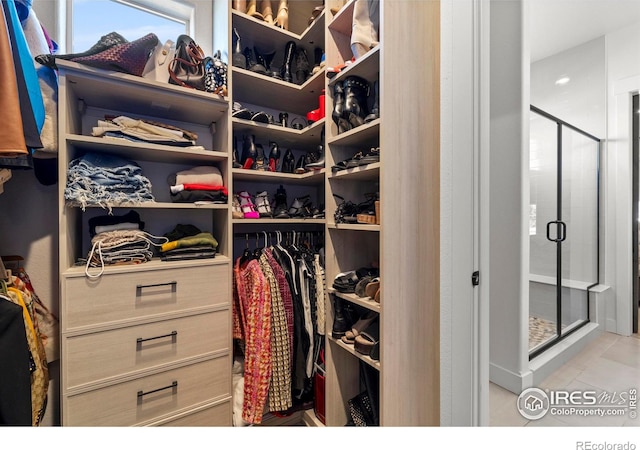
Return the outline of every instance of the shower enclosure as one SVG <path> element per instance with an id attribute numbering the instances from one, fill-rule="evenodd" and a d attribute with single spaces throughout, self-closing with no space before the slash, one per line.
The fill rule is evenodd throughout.
<path id="1" fill-rule="evenodd" d="M 599 283 L 599 179 L 600 139 L 531 105 L 530 122 L 530 150 L 529 273 L 529 359 L 533 358 L 584 325 L 589 322 L 589 300 L 590 290 Z"/>

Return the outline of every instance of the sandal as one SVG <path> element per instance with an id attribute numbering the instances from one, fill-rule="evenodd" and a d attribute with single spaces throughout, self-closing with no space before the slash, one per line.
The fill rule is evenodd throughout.
<path id="1" fill-rule="evenodd" d="M 364 298 L 362 297 L 366 297 L 365 290 L 367 285 L 372 281 L 373 277 L 371 276 L 365 276 L 360 279 L 355 288 L 355 294 L 359 297 Z"/>
<path id="2" fill-rule="evenodd" d="M 343 293 L 355 293 L 355 288 L 359 280 L 359 278 L 355 271 L 349 271 L 347 272 L 340 273 L 334 278 L 333 287 L 337 291 Z"/>
<path id="3" fill-rule="evenodd" d="M 365 330 L 355 337 L 354 342 L 354 349 L 359 353 L 369 356 L 375 360 L 379 360 L 379 320 L 374 320 Z"/>
<path id="4" fill-rule="evenodd" d="M 369 297 L 373 299 L 374 299 L 376 294 L 379 290 L 380 286 L 380 279 L 381 278 L 377 277 L 376 278 L 372 278 L 370 282 L 365 286 L 364 292 L 365 296 Z"/>
<path id="5" fill-rule="evenodd" d="M 296 198 L 289 209 L 288 213 L 290 217 L 306 217 L 311 216 L 311 203 L 309 194 L 302 197 Z"/>
<path id="6" fill-rule="evenodd" d="M 340 339 L 345 343 L 350 344 L 354 344 L 356 338 L 361 332 L 369 327 L 374 320 L 378 317 L 377 313 L 373 311 L 369 311 L 361 317 L 358 320 L 352 327 L 351 330 L 346 331 L 344 336 Z"/>
<path id="7" fill-rule="evenodd" d="M 260 218 L 260 214 L 255 210 L 255 207 L 251 199 L 251 195 L 244 191 L 239 194 L 240 202 L 241 209 L 245 219 L 256 219 Z"/>
<path id="8" fill-rule="evenodd" d="M 267 161 L 265 157 L 263 146 L 260 144 L 256 144 L 256 157 L 252 165 L 251 169 L 261 171 L 269 171 L 269 166 Z"/>
<path id="9" fill-rule="evenodd" d="M 263 191 L 255 196 L 256 206 L 258 212 L 261 217 L 272 217 L 272 212 L 267 192 Z"/>
<path id="10" fill-rule="evenodd" d="M 233 196 L 232 205 L 233 209 L 232 210 L 232 218 L 235 219 L 241 219 L 245 218 L 240 205 L 240 201 L 238 196 L 237 194 Z"/>
<path id="11" fill-rule="evenodd" d="M 347 201 L 342 197 L 333 193 L 333 196 L 342 200 L 342 202 L 338 204 L 334 215 L 334 219 L 336 224 L 343 223 L 357 223 L 357 213 L 358 215 L 357 205 L 350 201 Z"/>

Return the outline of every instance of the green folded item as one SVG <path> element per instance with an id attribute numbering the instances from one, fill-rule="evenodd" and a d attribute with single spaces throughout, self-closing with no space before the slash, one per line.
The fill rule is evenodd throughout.
<path id="1" fill-rule="evenodd" d="M 202 245 L 210 245 L 215 248 L 217 248 L 218 244 L 217 240 L 213 237 L 211 233 L 205 232 L 195 235 L 168 242 L 162 245 L 160 252 L 166 252 L 178 248 L 182 248 L 195 246 Z"/>

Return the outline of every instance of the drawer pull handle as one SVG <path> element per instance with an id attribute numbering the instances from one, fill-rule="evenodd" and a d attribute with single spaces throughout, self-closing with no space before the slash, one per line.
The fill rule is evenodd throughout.
<path id="1" fill-rule="evenodd" d="M 171 333 L 163 335 L 147 338 L 137 338 L 136 342 L 137 344 L 138 349 L 140 349 L 142 343 L 148 341 L 164 338 L 171 337 L 172 339 L 172 343 L 176 343 L 177 341 L 177 331 L 172 331 Z"/>
<path id="2" fill-rule="evenodd" d="M 177 381 L 173 381 L 170 385 L 160 388 L 146 392 L 140 391 L 137 392 L 137 398 L 140 400 L 143 396 L 161 391 L 168 389 L 177 389 L 178 383 Z"/>
<path id="3" fill-rule="evenodd" d="M 174 294 L 177 290 L 177 281 L 171 281 L 171 282 L 155 284 L 145 285 L 137 285 L 136 288 L 136 296 L 141 296 L 142 292 L 142 289 L 147 288 L 165 286 L 171 286 L 171 290 Z"/>

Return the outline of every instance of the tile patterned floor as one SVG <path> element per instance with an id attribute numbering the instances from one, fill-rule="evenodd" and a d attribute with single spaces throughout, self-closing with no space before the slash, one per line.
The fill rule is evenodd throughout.
<path id="1" fill-rule="evenodd" d="M 543 343 L 552 337 L 556 335 L 556 327 L 555 322 L 540 318 L 529 316 L 529 350 Z"/>
<path id="2" fill-rule="evenodd" d="M 605 332 L 586 346 L 584 350 L 577 355 L 544 381 L 539 387 L 543 389 L 566 389 L 570 390 L 589 389 L 598 392 L 605 391 L 609 393 L 635 387 L 640 391 L 640 338 L 638 334 L 627 337 Z M 490 383 L 490 426 L 573 426 L 577 427 L 592 426 L 640 426 L 640 418 L 631 419 L 629 415 L 605 417 L 555 416 L 548 414 L 540 420 L 530 421 L 521 416 L 516 407 L 517 395 L 492 383 Z"/>

